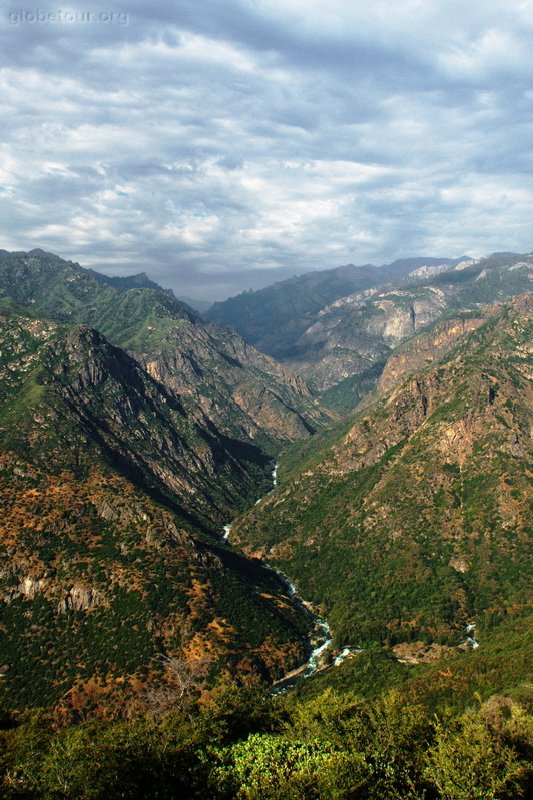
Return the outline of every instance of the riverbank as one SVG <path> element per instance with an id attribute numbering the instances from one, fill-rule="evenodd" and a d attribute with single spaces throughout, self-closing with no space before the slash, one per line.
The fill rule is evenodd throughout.
<path id="1" fill-rule="evenodd" d="M 334 651 L 329 622 L 316 614 L 311 604 L 300 597 L 297 588 L 287 575 L 262 561 L 264 568 L 276 574 L 286 588 L 288 597 L 303 610 L 314 621 L 314 630 L 309 639 L 311 650 L 308 660 L 273 683 L 273 694 L 278 695 L 290 690 L 303 680 L 311 676 L 339 666 L 347 659 L 354 657 L 364 649 L 355 645 L 346 645 L 340 650 Z M 437 661 L 459 649 L 476 649 L 479 645 L 475 635 L 475 623 L 465 624 L 463 642 L 455 647 L 434 644 L 428 645 L 422 642 L 398 644 L 389 651 L 398 662 L 410 666 Z M 222 540 L 227 543 L 231 532 L 231 523 L 223 526 Z M 278 464 L 275 463 L 272 471 L 273 491 L 277 485 Z M 257 506 L 264 498 L 256 500 Z"/>

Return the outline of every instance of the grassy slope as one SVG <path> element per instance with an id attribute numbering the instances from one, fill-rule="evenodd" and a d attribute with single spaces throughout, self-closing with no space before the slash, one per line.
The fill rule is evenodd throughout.
<path id="1" fill-rule="evenodd" d="M 141 352 L 149 352 L 160 340 L 177 326 L 196 319 L 193 311 L 163 291 L 153 288 L 117 288 L 93 272 L 85 270 L 78 265 L 40 251 L 32 251 L 28 253 L 2 253 L 0 259 L 0 280 L 4 293 L 26 306 L 30 305 L 36 314 L 61 321 L 83 323 L 97 329 L 116 345 Z"/>

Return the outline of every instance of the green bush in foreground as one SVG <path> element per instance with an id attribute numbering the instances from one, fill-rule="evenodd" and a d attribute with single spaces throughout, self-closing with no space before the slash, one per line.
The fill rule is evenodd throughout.
<path id="1" fill-rule="evenodd" d="M 217 797 L 238 798 L 242 800 L 283 800 L 287 798 L 294 800 L 322 800 L 356 796 L 357 790 L 367 782 L 371 770 L 361 756 L 337 750 L 331 744 L 317 740 L 307 741 L 295 740 L 269 734 L 253 734 L 246 740 L 214 753 L 221 763 L 211 772 L 211 783 Z"/>
<path id="2" fill-rule="evenodd" d="M 533 776 L 529 766 L 533 749 L 533 725 L 524 709 L 508 697 L 497 696 L 458 717 L 442 711 L 438 717 L 394 691 L 371 703 L 351 693 L 339 694 L 330 690 L 303 703 L 292 696 L 274 700 L 259 686 L 228 689 L 215 700 L 186 712 L 171 711 L 160 720 L 140 719 L 109 723 L 93 722 L 59 729 L 44 712 L 24 714 L 17 724 L 6 722 L 0 736 L 0 797 L 10 800 L 175 800 L 408 800 L 512 800 L 529 796 L 533 788 Z"/>

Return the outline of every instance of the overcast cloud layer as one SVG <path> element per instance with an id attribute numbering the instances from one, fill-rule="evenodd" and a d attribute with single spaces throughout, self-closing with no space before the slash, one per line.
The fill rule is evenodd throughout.
<path id="1" fill-rule="evenodd" d="M 0 221 L 0 248 L 24 250 L 39 247 L 117 276 L 141 270 L 178 293 L 215 299 L 306 271 L 352 263 L 382 263 L 410 255 L 477 255 L 501 249 L 532 250 L 533 158 L 533 4 L 528 0 L 329 0 L 162 0 L 152 7 L 147 1 L 16 6 L 1 0 L 0 33 Z"/>

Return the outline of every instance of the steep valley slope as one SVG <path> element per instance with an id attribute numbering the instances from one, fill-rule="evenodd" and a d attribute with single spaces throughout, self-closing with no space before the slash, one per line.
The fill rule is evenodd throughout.
<path id="1" fill-rule="evenodd" d="M 395 644 L 416 641 L 456 645 L 463 640 L 466 625 L 475 621 L 481 629 L 530 609 L 531 541 L 531 422 L 533 395 L 531 383 L 532 297 L 524 294 L 508 304 L 445 321 L 408 342 L 390 359 L 378 391 L 344 426 L 295 448 L 281 461 L 279 487 L 253 509 L 243 515 L 232 528 L 233 539 L 250 554 L 259 555 L 293 577 L 303 595 L 318 606 L 330 621 L 338 645 Z"/>
<path id="2" fill-rule="evenodd" d="M 302 661 L 306 651 L 310 620 L 289 598 L 286 586 L 271 572 L 222 543 L 219 533 L 225 520 L 254 500 L 258 492 L 270 485 L 270 457 L 254 445 L 232 439 L 218 429 L 200 408 L 186 407 L 180 395 L 158 382 L 132 357 L 89 327 L 46 320 L 9 299 L 0 302 L 0 540 L 1 671 L 4 702 L 9 708 L 58 703 L 74 712 L 111 704 L 144 706 L 151 685 L 171 685 L 176 676 L 165 668 L 167 658 L 197 666 L 213 682 L 222 676 L 257 672 L 272 678 Z"/>
<path id="3" fill-rule="evenodd" d="M 10 297 L 44 317 L 61 322 L 82 323 L 98 330 L 113 344 L 126 350 L 157 380 L 171 390 L 179 392 L 185 406 L 199 410 L 224 434 L 260 448 L 274 456 L 284 444 L 308 436 L 332 419 L 332 415 L 320 407 L 303 381 L 272 358 L 254 349 L 231 330 L 202 320 L 198 314 L 142 275 L 119 279 L 113 279 L 40 250 L 28 252 L 10 253 L 0 250 L 0 296 Z"/>

